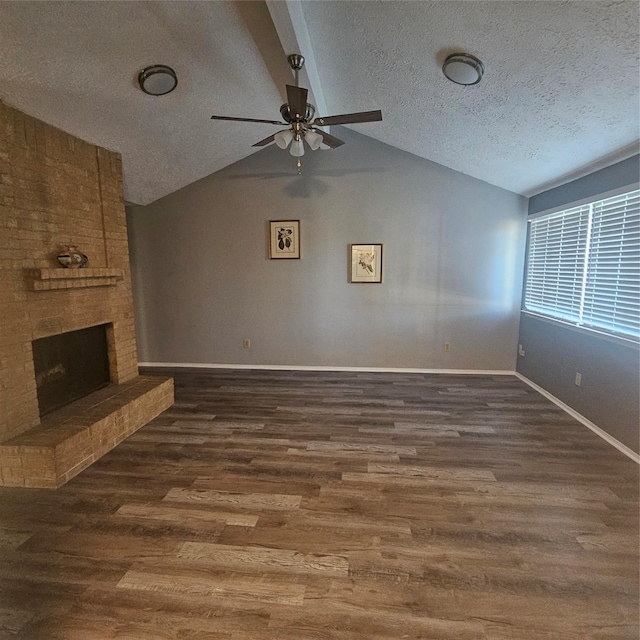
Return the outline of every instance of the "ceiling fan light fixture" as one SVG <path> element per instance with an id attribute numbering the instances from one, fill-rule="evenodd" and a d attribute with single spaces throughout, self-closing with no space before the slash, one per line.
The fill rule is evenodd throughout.
<path id="1" fill-rule="evenodd" d="M 302 139 L 300 135 L 296 135 L 291 144 L 290 150 L 290 154 L 295 157 L 299 157 L 303 156 L 305 152 L 303 143 Z"/>
<path id="2" fill-rule="evenodd" d="M 485 70 L 484 65 L 481 60 L 471 54 L 463 53 L 454 53 L 447 57 L 442 67 L 443 74 L 451 81 L 457 84 L 468 86 L 479 83 L 483 76 Z"/>
<path id="3" fill-rule="evenodd" d="M 307 130 L 304 135 L 305 140 L 309 146 L 312 151 L 319 149 L 323 141 L 322 135 L 312 130 Z"/>
<path id="4" fill-rule="evenodd" d="M 165 65 L 153 65 L 143 69 L 138 76 L 138 83 L 142 91 L 150 95 L 157 96 L 165 95 L 173 91 L 176 87 L 178 82 L 176 73 L 173 69 Z"/>
<path id="5" fill-rule="evenodd" d="M 286 149 L 293 139 L 293 134 L 290 129 L 286 129 L 279 132 L 274 135 L 274 140 L 277 146 L 281 149 Z"/>

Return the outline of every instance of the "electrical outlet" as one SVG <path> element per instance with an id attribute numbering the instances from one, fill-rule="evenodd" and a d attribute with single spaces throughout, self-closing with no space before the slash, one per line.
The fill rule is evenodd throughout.
<path id="1" fill-rule="evenodd" d="M 575 377 L 575 385 L 577 386 L 581 386 L 582 378 L 582 374 L 578 372 L 576 372 Z"/>
<path id="2" fill-rule="evenodd" d="M 522 344 L 519 344 L 518 347 L 518 355 L 522 357 L 524 357 L 526 353 L 524 348 Z"/>
<path id="3" fill-rule="evenodd" d="M 445 342 L 444 345 L 444 350 L 445 352 L 449 352 L 451 349 L 450 343 L 449 342 Z"/>
<path id="4" fill-rule="evenodd" d="M 243 348 L 248 349 L 250 348 L 251 344 L 251 343 L 250 339 L 244 339 L 243 342 Z"/>

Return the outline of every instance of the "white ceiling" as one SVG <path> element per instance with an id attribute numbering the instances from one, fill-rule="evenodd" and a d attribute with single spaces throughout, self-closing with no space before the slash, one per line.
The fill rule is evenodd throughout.
<path id="1" fill-rule="evenodd" d="M 257 151 L 250 145 L 278 130 L 271 125 L 210 121 L 211 114 L 278 119 L 286 83 L 292 79 L 285 55 L 299 50 L 308 60 L 301 84 L 310 87 L 319 116 L 381 108 L 384 122 L 354 125 L 353 130 L 509 190 L 528 196 L 639 152 L 639 4 L 634 0 L 556 1 L 534 0 L 309 1 L 49 2 L 0 2 L 0 100 L 86 140 L 119 152 L 123 155 L 126 200 L 144 205 Z M 440 70 L 445 56 L 462 50 L 482 58 L 487 70 L 481 84 L 466 88 L 447 81 Z M 150 97 L 138 89 L 135 78 L 142 67 L 159 63 L 171 65 L 180 77 L 177 90 L 164 97 Z M 342 153 L 344 148 L 321 153 Z"/>

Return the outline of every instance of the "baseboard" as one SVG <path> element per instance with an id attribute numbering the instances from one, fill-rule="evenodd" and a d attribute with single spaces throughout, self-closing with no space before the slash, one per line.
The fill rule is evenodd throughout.
<path id="1" fill-rule="evenodd" d="M 632 460 L 640 465 L 640 455 L 635 452 L 579 413 L 547 391 L 518 372 L 514 375 L 555 404 L 592 431 Z"/>
<path id="2" fill-rule="evenodd" d="M 272 365 L 236 364 L 188 363 L 156 362 L 139 362 L 138 367 L 177 368 L 228 369 L 270 370 L 287 371 L 309 371 L 383 373 L 413 373 L 471 375 L 515 375 L 513 370 L 482 370 L 399 368 L 371 367 L 312 366 L 298 365 Z"/>

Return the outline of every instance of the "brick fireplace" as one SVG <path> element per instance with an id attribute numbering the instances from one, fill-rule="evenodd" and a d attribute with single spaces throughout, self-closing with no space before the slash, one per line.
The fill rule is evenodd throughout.
<path id="1" fill-rule="evenodd" d="M 138 375 L 126 223 L 122 191 L 121 163 L 118 154 L 96 147 L 0 103 L 0 486 L 58 487 L 173 403 L 173 380 Z M 110 384 L 41 418 L 39 410 L 32 341 L 105 324 Z M 57 262 L 56 255 L 68 244 L 75 244 L 90 258 L 86 269 L 63 269 Z"/>

